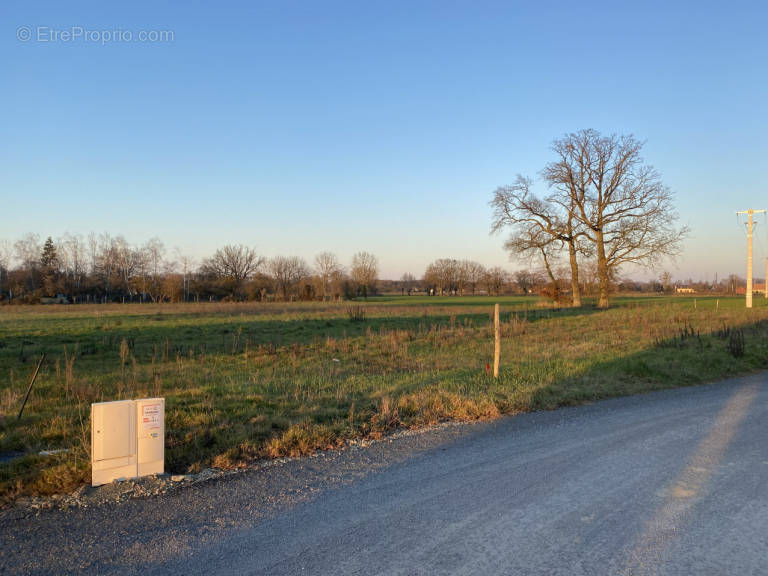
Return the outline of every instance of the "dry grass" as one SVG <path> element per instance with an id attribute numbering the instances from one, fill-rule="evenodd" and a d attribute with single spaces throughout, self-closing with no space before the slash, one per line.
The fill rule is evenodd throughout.
<path id="1" fill-rule="evenodd" d="M 502 299 L 502 369 L 498 380 L 490 378 L 485 369 L 493 354 L 491 315 L 493 298 L 436 298 L 417 300 L 407 298 L 361 304 L 365 311 L 352 318 L 344 304 L 291 304 L 155 305 L 0 308 L 0 374 L 7 374 L 0 386 L 0 452 L 23 451 L 28 455 L 0 466 L 0 498 L 6 502 L 22 494 L 48 494 L 71 489 L 89 478 L 89 403 L 123 397 L 165 396 L 167 415 L 167 471 L 184 472 L 211 466 L 234 469 L 255 459 L 300 455 L 338 445 L 347 438 L 378 437 L 400 427 L 416 427 L 449 419 L 468 420 L 494 418 L 501 414 L 553 407 L 665 387 L 687 385 L 763 368 L 768 363 L 768 305 L 746 311 L 735 302 L 699 299 L 695 309 L 691 299 L 627 299 L 611 310 L 552 310 L 525 299 Z M 15 416 L 36 360 L 44 351 L 47 357 L 21 422 Z M 67 455 L 42 457 L 39 450 L 69 448 Z"/>

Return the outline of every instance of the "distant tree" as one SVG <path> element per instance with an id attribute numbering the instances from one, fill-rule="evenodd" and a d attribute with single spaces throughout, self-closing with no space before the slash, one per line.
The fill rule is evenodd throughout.
<path id="1" fill-rule="evenodd" d="M 743 278 L 735 274 L 730 274 L 726 280 L 726 289 L 727 293 L 733 295 L 737 293 L 739 288 L 746 286 L 746 280 Z"/>
<path id="2" fill-rule="evenodd" d="M 38 235 L 30 233 L 18 240 L 14 244 L 14 249 L 15 257 L 25 274 L 27 279 L 27 284 L 26 289 L 32 293 L 38 288 L 39 263 L 41 248 Z"/>
<path id="3" fill-rule="evenodd" d="M 10 242 L 7 240 L 0 240 L 0 301 L 3 297 L 3 292 L 6 288 L 4 283 L 7 283 L 7 278 L 10 266 L 12 250 Z"/>
<path id="4" fill-rule="evenodd" d="M 276 256 L 268 261 L 267 266 L 271 276 L 275 282 L 276 292 L 282 294 L 283 300 L 288 300 L 288 292 L 299 286 L 301 280 L 310 276 L 310 269 L 304 260 L 298 257 Z"/>
<path id="5" fill-rule="evenodd" d="M 190 296 L 190 289 L 193 270 L 195 266 L 194 259 L 190 256 L 184 253 L 180 248 L 176 247 L 174 250 L 175 259 L 182 274 L 182 283 L 183 299 L 185 302 L 189 300 Z"/>
<path id="6" fill-rule="evenodd" d="M 462 260 L 460 263 L 461 275 L 465 283 L 471 287 L 472 294 L 475 294 L 477 285 L 482 281 L 483 276 L 485 273 L 485 267 L 478 262 L 471 260 Z"/>
<path id="7" fill-rule="evenodd" d="M 166 276 L 174 272 L 174 263 L 165 261 L 165 247 L 162 241 L 158 237 L 153 237 L 144 244 L 140 249 L 142 265 L 142 291 L 150 296 L 153 302 L 157 302 L 169 299 L 168 292 L 168 286 L 165 281 Z"/>
<path id="8" fill-rule="evenodd" d="M 40 260 L 41 267 L 45 270 L 55 271 L 58 270 L 59 264 L 59 260 L 56 248 L 51 237 L 49 236 L 44 243 Z"/>
<path id="9" fill-rule="evenodd" d="M 357 253 L 353 256 L 352 263 L 350 270 L 350 276 L 353 282 L 356 283 L 364 298 L 367 298 L 368 294 L 375 289 L 376 281 L 378 277 L 378 260 L 375 255 L 362 251 Z"/>
<path id="10" fill-rule="evenodd" d="M 185 287 L 183 274 L 173 272 L 169 272 L 163 276 L 162 281 L 158 290 L 154 297 L 156 301 L 161 301 L 178 302 L 183 301 L 185 296 L 184 289 Z"/>
<path id="11" fill-rule="evenodd" d="M 667 271 L 663 271 L 659 277 L 659 281 L 664 292 L 671 292 L 673 287 L 672 284 L 672 275 Z"/>
<path id="12" fill-rule="evenodd" d="M 241 297 L 245 281 L 259 270 L 266 260 L 253 249 L 242 245 L 226 245 L 215 252 L 213 256 L 205 260 L 201 266 L 201 272 L 224 281 L 225 290 L 233 297 Z"/>
<path id="13" fill-rule="evenodd" d="M 412 290 L 416 287 L 417 279 L 411 274 L 406 272 L 402 275 L 400 279 L 401 287 L 402 291 L 410 295 Z"/>
<path id="14" fill-rule="evenodd" d="M 117 242 L 108 233 L 104 233 L 97 236 L 93 235 L 89 236 L 89 247 L 91 252 L 92 266 L 92 272 L 94 279 L 99 285 L 100 290 L 103 290 L 103 296 L 108 302 L 111 298 L 113 293 L 113 287 L 121 282 L 120 276 L 117 272 L 118 268 L 118 253 Z"/>
<path id="15" fill-rule="evenodd" d="M 331 286 L 333 281 L 343 274 L 343 266 L 340 264 L 336 255 L 330 252 L 325 251 L 315 255 L 315 268 L 320 282 L 322 300 L 326 301 L 331 291 Z"/>
<path id="16" fill-rule="evenodd" d="M 121 235 L 112 239 L 112 244 L 111 249 L 114 259 L 115 268 L 118 276 L 123 299 L 127 296 L 132 300 L 134 295 L 142 289 L 143 274 L 145 269 L 145 263 L 142 252 L 135 248 Z"/>
<path id="17" fill-rule="evenodd" d="M 434 289 L 436 294 L 441 294 L 458 292 L 460 283 L 460 263 L 458 260 L 449 258 L 441 258 L 429 264 L 426 268 L 424 278 L 426 283 L 430 285 Z"/>
<path id="18" fill-rule="evenodd" d="M 80 296 L 87 273 L 86 262 L 86 245 L 81 236 L 68 234 L 59 240 L 59 255 L 65 277 L 65 291 L 76 299 Z"/>
<path id="19" fill-rule="evenodd" d="M 44 243 L 40 260 L 40 266 L 43 288 L 44 293 L 49 296 L 55 296 L 60 290 L 59 280 L 60 264 L 60 259 L 55 245 L 50 235 Z"/>
<path id="20" fill-rule="evenodd" d="M 513 273 L 513 278 L 520 291 L 524 294 L 528 294 L 537 282 L 537 279 L 535 274 L 529 270 L 519 270 Z"/>
<path id="21" fill-rule="evenodd" d="M 484 277 L 484 281 L 488 295 L 499 295 L 503 293 L 504 287 L 508 281 L 509 277 L 506 271 L 497 266 L 487 269 Z"/>
<path id="22" fill-rule="evenodd" d="M 430 295 L 442 293 L 444 286 L 443 274 L 439 267 L 439 261 L 435 261 L 427 265 L 423 278 L 423 283 L 427 289 Z"/>

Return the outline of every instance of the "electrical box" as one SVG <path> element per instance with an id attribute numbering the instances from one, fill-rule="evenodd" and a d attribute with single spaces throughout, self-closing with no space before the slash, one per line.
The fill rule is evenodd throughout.
<path id="1" fill-rule="evenodd" d="M 124 479 L 164 473 L 164 398 L 159 398 L 96 403 L 91 405 L 92 485 L 97 486 L 118 479 Z"/>
<path id="2" fill-rule="evenodd" d="M 164 470 L 164 398 L 155 398 L 153 399 L 144 399 L 135 401 L 137 421 L 137 476 L 142 476 L 154 474 L 162 474 Z"/>

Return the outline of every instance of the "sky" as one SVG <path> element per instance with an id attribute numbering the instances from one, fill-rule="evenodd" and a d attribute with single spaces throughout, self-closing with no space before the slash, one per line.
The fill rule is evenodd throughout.
<path id="1" fill-rule="evenodd" d="M 379 257 L 381 278 L 419 275 L 436 258 L 467 258 L 513 270 L 525 267 L 503 252 L 504 235 L 490 236 L 492 192 L 521 174 L 535 178 L 552 158 L 551 143 L 568 133 L 591 127 L 605 134 L 631 134 L 645 142 L 642 155 L 674 192 L 681 223 L 691 227 L 680 258 L 662 266 L 678 279 L 708 280 L 734 273 L 746 276 L 746 232 L 735 211 L 768 207 L 765 167 L 768 154 L 768 9 L 763 2 L 577 2 L 403 1 L 103 2 L 34 2 L 8 0 L 0 4 L 0 239 L 12 242 L 28 232 L 51 236 L 108 232 L 138 244 L 159 236 L 171 254 L 174 249 L 199 260 L 225 244 L 246 244 L 265 256 L 298 255 L 310 262 L 319 251 L 332 251 L 346 264 L 361 249 Z M 755 233 L 756 277 L 768 252 L 768 225 L 761 215 Z M 660 271 L 626 270 L 636 278 L 658 276 Z"/>

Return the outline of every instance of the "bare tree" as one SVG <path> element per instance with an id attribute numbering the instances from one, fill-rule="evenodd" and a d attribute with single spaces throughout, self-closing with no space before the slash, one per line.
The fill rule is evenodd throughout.
<path id="1" fill-rule="evenodd" d="M 112 240 L 112 248 L 115 256 L 116 270 L 120 280 L 124 296 L 126 293 L 132 299 L 139 286 L 136 285 L 136 280 L 141 279 L 144 266 L 143 256 L 142 253 L 129 244 L 124 237 L 120 235 Z"/>
<path id="2" fill-rule="evenodd" d="M 254 249 L 241 245 L 226 245 L 215 252 L 213 256 L 203 262 L 201 268 L 204 273 L 224 280 L 227 288 L 232 296 L 240 295 L 245 281 L 259 270 L 265 261 L 264 257 L 258 255 Z"/>
<path id="3" fill-rule="evenodd" d="M 58 240 L 59 248 L 59 253 L 67 280 L 68 286 L 67 291 L 76 298 L 81 291 L 83 280 L 87 272 L 86 267 L 86 247 L 82 237 L 78 235 L 66 234 Z"/>
<path id="4" fill-rule="evenodd" d="M 183 299 L 185 302 L 189 300 L 190 290 L 191 276 L 194 266 L 195 266 L 194 259 L 188 255 L 184 254 L 180 248 L 174 248 L 174 253 L 182 274 L 182 283 Z"/>
<path id="5" fill-rule="evenodd" d="M 519 227 L 505 244 L 505 248 L 520 258 L 527 258 L 529 262 L 540 261 L 550 281 L 551 287 L 548 294 L 556 304 L 560 304 L 561 294 L 554 271 L 554 261 L 556 260 L 558 247 L 550 234 L 533 224 L 523 227 Z"/>
<path id="6" fill-rule="evenodd" d="M 585 250 L 578 241 L 585 234 L 579 227 L 573 211 L 550 199 L 542 200 L 531 193 L 532 180 L 518 175 L 513 185 L 497 188 L 491 203 L 493 210 L 492 232 L 498 232 L 507 227 L 512 228 L 512 237 L 505 245 L 515 256 L 529 260 L 532 254 L 540 257 L 549 276 L 554 279 L 549 262 L 557 249 L 567 245 L 569 253 L 571 272 L 571 293 L 573 306 L 581 306 L 577 252 Z M 553 279 L 553 294 L 559 298 L 559 291 L 555 290 L 556 283 Z"/>
<path id="7" fill-rule="evenodd" d="M 104 296 L 106 300 L 110 299 L 115 280 L 119 281 L 119 276 L 116 277 L 116 272 L 118 268 L 118 254 L 115 240 L 106 232 L 97 236 L 93 233 L 89 238 L 89 247 L 91 252 L 92 266 L 92 273 L 95 280 L 99 281 L 104 290 Z"/>
<path id="8" fill-rule="evenodd" d="M 500 267 L 496 266 L 486 270 L 484 277 L 484 281 L 488 295 L 498 295 L 502 294 L 505 285 L 508 281 L 509 277 L 506 271 L 505 271 Z"/>
<path id="9" fill-rule="evenodd" d="M 672 278 L 671 274 L 667 271 L 663 271 L 659 278 L 660 283 L 664 292 L 670 292 L 672 288 Z"/>
<path id="10" fill-rule="evenodd" d="M 459 289 L 460 277 L 460 264 L 458 260 L 449 258 L 441 258 L 429 264 L 425 270 L 424 281 L 435 289 L 435 293 L 442 294 L 447 293 L 451 294 Z"/>
<path id="11" fill-rule="evenodd" d="M 669 188 L 664 186 L 657 171 L 644 163 L 640 155 L 642 144 L 632 136 L 603 136 L 594 130 L 582 130 L 555 141 L 552 148 L 559 158 L 545 167 L 543 174 L 545 179 L 557 191 L 550 199 L 570 212 L 579 221 L 580 229 L 593 244 L 596 252 L 599 289 L 599 307 L 608 306 L 611 281 L 623 264 L 632 263 L 652 268 L 667 256 L 674 256 L 679 253 L 682 241 L 688 231 L 687 227 L 676 227 L 678 217 L 673 205 L 673 195 Z"/>
<path id="12" fill-rule="evenodd" d="M 466 282 L 471 286 L 472 294 L 475 294 L 477 285 L 481 282 L 486 268 L 478 262 L 470 260 L 462 260 L 460 264 L 462 275 Z"/>
<path id="13" fill-rule="evenodd" d="M 168 290 L 165 281 L 166 274 L 173 272 L 173 266 L 165 261 L 165 247 L 162 241 L 158 237 L 153 237 L 144 244 L 141 248 L 143 267 L 144 280 L 142 284 L 142 290 L 147 293 L 154 302 L 160 301 L 166 298 Z"/>
<path id="14" fill-rule="evenodd" d="M 343 267 L 339 262 L 335 254 L 325 251 L 315 256 L 315 268 L 319 277 L 321 286 L 321 293 L 323 301 L 327 300 L 330 290 L 332 281 L 343 273 Z"/>
<path id="15" fill-rule="evenodd" d="M 411 292 L 416 286 L 417 279 L 410 273 L 406 272 L 400 278 L 402 292 L 406 292 L 410 296 Z"/>
<path id="16" fill-rule="evenodd" d="M 375 288 L 375 284 L 378 277 L 378 260 L 375 255 L 362 251 L 353 256 L 350 274 L 352 281 L 356 283 L 362 292 L 363 296 L 366 298 L 372 288 Z"/>
<path id="17" fill-rule="evenodd" d="M 0 240 L 0 299 L 2 299 L 3 285 L 3 281 L 10 268 L 12 250 L 10 242 L 7 240 Z"/>
<path id="18" fill-rule="evenodd" d="M 304 260 L 295 256 L 291 257 L 277 256 L 268 261 L 268 267 L 270 274 L 275 282 L 276 292 L 282 292 L 283 300 L 288 300 L 288 292 L 291 291 L 300 284 L 301 280 L 310 276 L 310 269 Z"/>
<path id="19" fill-rule="evenodd" d="M 514 280 L 522 294 L 529 294 L 531 290 L 540 280 L 537 275 L 538 273 L 527 270 L 518 270 L 513 275 Z"/>
<path id="20" fill-rule="evenodd" d="M 14 243 L 14 251 L 15 257 L 27 275 L 31 291 L 35 291 L 37 287 L 36 278 L 39 267 L 39 262 L 41 251 L 41 246 L 38 234 L 29 233 Z"/>

